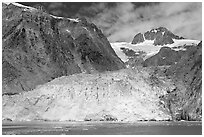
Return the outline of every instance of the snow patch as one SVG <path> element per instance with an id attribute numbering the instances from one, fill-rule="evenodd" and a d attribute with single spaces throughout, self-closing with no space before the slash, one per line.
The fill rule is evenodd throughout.
<path id="1" fill-rule="evenodd" d="M 58 19 L 63 19 L 65 17 L 58 17 L 53 15 L 49 15 L 52 17 Z"/>
<path id="2" fill-rule="evenodd" d="M 143 33 L 142 35 L 144 40 L 145 40 L 145 37 Z"/>
<path id="3" fill-rule="evenodd" d="M 89 30 L 85 27 L 82 27 L 87 31 Z"/>
<path id="4" fill-rule="evenodd" d="M 173 42 L 172 46 L 177 46 L 188 45 L 192 45 L 197 46 L 195 45 L 199 44 L 200 41 L 198 40 L 182 39 L 177 40 L 179 39 L 173 39 L 174 43 Z"/>
<path id="5" fill-rule="evenodd" d="M 157 33 L 157 31 L 158 30 L 155 29 L 151 30 L 151 32 Z"/>
<path id="6" fill-rule="evenodd" d="M 10 5 L 8 4 L 12 4 L 19 7 L 25 8 L 24 11 L 27 10 L 37 10 L 37 9 L 32 7 L 23 5 L 18 3 L 12 2 L 7 2 L 4 4 Z"/>
<path id="7" fill-rule="evenodd" d="M 75 22 L 79 22 L 79 21 L 78 17 L 77 19 L 69 18 L 65 18 Z"/>
<path id="8" fill-rule="evenodd" d="M 78 18 L 76 19 L 68 18 L 55 16 L 50 14 L 51 17 L 58 19 L 67 19 L 74 22 L 79 22 Z"/>
<path id="9" fill-rule="evenodd" d="M 119 57 L 120 59 L 121 57 L 121 60 L 125 62 L 128 61 L 128 56 L 124 55 L 126 54 L 119 48 L 127 48 L 132 50 L 136 52 L 135 54 L 139 54 L 139 52 L 145 52 L 146 55 L 144 59 L 145 59 L 154 55 L 159 52 L 159 51 L 161 47 L 159 46 L 154 46 L 153 44 L 153 40 L 145 40 L 143 43 L 133 44 L 125 42 L 111 43 L 112 48 L 114 49 L 116 53 Z"/>
<path id="10" fill-rule="evenodd" d="M 128 61 L 128 58 L 125 54 L 120 48 L 125 47 L 121 45 L 121 43 L 110 43 L 112 47 L 116 53 L 117 55 L 124 62 Z M 126 47 L 125 48 L 126 48 Z"/>
<path id="11" fill-rule="evenodd" d="M 131 44 L 134 46 L 140 46 L 143 45 L 141 46 L 148 45 L 153 45 L 154 41 L 155 40 L 144 40 L 143 42 L 136 44 Z"/>
<path id="12" fill-rule="evenodd" d="M 198 45 L 200 41 L 198 40 L 181 39 L 177 40 L 179 39 L 173 39 L 174 43 L 165 45 L 165 46 L 169 47 L 174 50 L 177 51 L 182 50 L 186 50 L 185 46 L 193 46 L 191 45 L 196 46 L 197 46 L 197 43 Z"/>
<path id="13" fill-rule="evenodd" d="M 69 33 L 70 33 L 70 30 L 68 29 L 64 30 Z"/>

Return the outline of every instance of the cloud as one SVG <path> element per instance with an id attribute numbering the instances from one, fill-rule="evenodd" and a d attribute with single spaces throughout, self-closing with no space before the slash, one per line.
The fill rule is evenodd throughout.
<path id="1" fill-rule="evenodd" d="M 153 28 L 162 26 L 167 28 L 174 33 L 181 36 L 192 39 L 197 39 L 202 40 L 202 3 L 195 2 L 193 3 L 188 2 L 184 3 L 185 2 L 179 3 L 153 3 L 137 6 L 137 3 L 129 3 L 123 2 L 125 3 L 115 3 L 111 6 L 107 3 L 95 3 L 88 7 L 84 8 L 79 12 L 88 13 L 92 13 L 92 15 L 88 16 L 89 20 L 93 22 L 102 29 L 104 33 L 108 38 L 110 42 L 121 41 L 126 41 L 130 42 L 137 33 L 141 32 L 143 33 Z"/>
<path id="2" fill-rule="evenodd" d="M 191 39 L 195 39 L 202 40 L 202 2 L 165 2 L 161 3 L 145 2 L 147 3 L 139 2 L 132 3 L 124 2 L 90 2 L 92 3 L 84 2 L 71 2 L 67 3 L 59 2 L 42 2 L 42 3 L 46 10 L 50 13 L 57 16 L 72 17 L 86 17 L 90 21 L 97 25 L 103 32 L 106 35 L 110 42 L 120 41 L 124 41 L 131 42 L 134 36 L 139 32 L 143 33 L 153 28 L 162 26 L 167 28 L 175 34 L 187 38 Z M 35 3 L 27 3 L 30 4 L 37 4 Z"/>

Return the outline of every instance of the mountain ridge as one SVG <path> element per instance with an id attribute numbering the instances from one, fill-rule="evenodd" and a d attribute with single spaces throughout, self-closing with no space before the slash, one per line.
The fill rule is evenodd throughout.
<path id="1" fill-rule="evenodd" d="M 3 39 L 2 48 L 3 61 L 2 66 L 4 72 L 3 75 L 3 93 L 28 91 L 35 88 L 37 85 L 45 83 L 57 77 L 79 73 L 91 73 L 116 70 L 124 68 L 124 64 L 117 56 L 107 39 L 97 27 L 92 23 L 87 22 L 85 18 L 75 19 L 57 17 L 34 8 L 11 3 L 7 5 L 3 3 L 3 18 L 2 23 L 3 27 L 2 34 Z"/>

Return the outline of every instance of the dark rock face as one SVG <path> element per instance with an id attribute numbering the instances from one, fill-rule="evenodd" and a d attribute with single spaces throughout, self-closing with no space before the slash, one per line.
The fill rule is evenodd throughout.
<path id="1" fill-rule="evenodd" d="M 122 53 L 126 53 L 124 54 L 128 57 L 128 61 L 124 63 L 127 64 L 125 65 L 131 67 L 138 66 L 143 66 L 143 62 L 144 62 L 143 58 L 145 54 L 145 52 L 141 51 L 139 51 L 135 52 L 134 50 L 127 48 L 121 47 L 120 49 L 124 52 Z"/>
<path id="2" fill-rule="evenodd" d="M 140 33 L 135 36 L 132 42 L 132 44 L 137 44 L 143 42 L 145 37 L 145 41 L 146 40 L 154 40 L 154 45 L 163 45 L 170 44 L 174 43 L 173 39 L 183 39 L 183 38 L 176 35 L 175 35 L 167 29 L 163 27 L 158 27 L 160 28 L 153 29 L 144 33 L 144 37 L 144 38 L 143 37 L 143 34 Z M 141 38 L 142 36 L 142 40 Z"/>
<path id="3" fill-rule="evenodd" d="M 124 52 L 122 53 L 126 53 L 124 54 L 130 58 L 137 56 L 136 52 L 134 50 L 123 47 L 119 48 Z"/>
<path id="4" fill-rule="evenodd" d="M 87 22 L 86 20 L 82 18 L 77 20 L 52 16 L 40 10 L 32 8 L 31 9 L 17 6 L 12 4 L 7 5 L 3 3 L 2 14 L 2 53 L 3 57 L 2 62 L 3 77 L 2 75 L 3 89 L 3 93 L 17 93 L 34 89 L 37 85 L 45 83 L 57 77 L 70 75 L 76 73 L 80 73 L 84 72 L 87 73 L 109 71 L 125 68 L 123 62 L 119 59 L 114 51 L 111 47 L 107 39 L 97 27 L 92 23 Z"/>
<path id="5" fill-rule="evenodd" d="M 168 107 L 172 116 L 173 120 L 201 120 L 202 118 L 202 42 L 201 42 L 196 46 L 188 46 L 185 51 L 175 51 L 170 48 L 166 47 L 162 47 L 158 54 L 155 55 L 149 58 L 143 62 L 144 67 L 149 67 L 153 66 L 158 67 L 162 67 L 166 68 L 162 70 L 160 69 L 154 74 L 155 76 L 158 72 L 159 73 L 172 80 L 175 85 L 175 89 L 166 92 L 169 93 L 162 97 L 160 98 L 166 103 L 166 107 Z"/>
<path id="6" fill-rule="evenodd" d="M 179 50 L 181 51 L 177 51 L 173 50 L 169 47 L 162 47 L 159 52 L 155 55 L 147 59 L 143 62 L 143 66 L 145 67 L 150 66 L 156 66 L 171 65 L 176 64 L 180 59 L 184 53 L 186 51 Z"/>
<path id="7" fill-rule="evenodd" d="M 201 120 L 202 118 L 202 42 L 196 46 L 190 47 L 181 58 L 177 64 L 173 65 L 166 71 L 166 75 L 172 78 L 175 82 L 177 86 L 177 90 L 174 91 L 169 94 L 167 94 L 166 98 L 169 104 L 171 110 L 174 115 L 175 119 L 180 120 L 180 119 L 187 120 Z"/>
<path id="8" fill-rule="evenodd" d="M 154 45 L 163 45 L 170 44 L 174 43 L 174 42 L 170 36 L 168 36 L 165 32 L 163 36 L 161 35 L 159 35 L 155 38 Z"/>
<path id="9" fill-rule="evenodd" d="M 132 44 L 137 44 L 143 42 L 144 40 L 143 34 L 139 33 L 134 37 L 134 38 L 132 42 Z"/>

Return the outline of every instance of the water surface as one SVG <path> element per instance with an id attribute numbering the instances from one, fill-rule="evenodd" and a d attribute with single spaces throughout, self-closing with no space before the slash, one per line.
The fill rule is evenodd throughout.
<path id="1" fill-rule="evenodd" d="M 58 135 L 62 134 L 69 135 L 201 135 L 202 133 L 202 123 L 200 122 L 187 122 L 183 121 L 179 122 L 156 122 L 153 121 L 149 122 L 136 122 L 132 123 L 110 122 L 11 122 L 3 123 L 2 128 L 2 134 L 4 135 L 9 134 L 24 135 Z"/>

